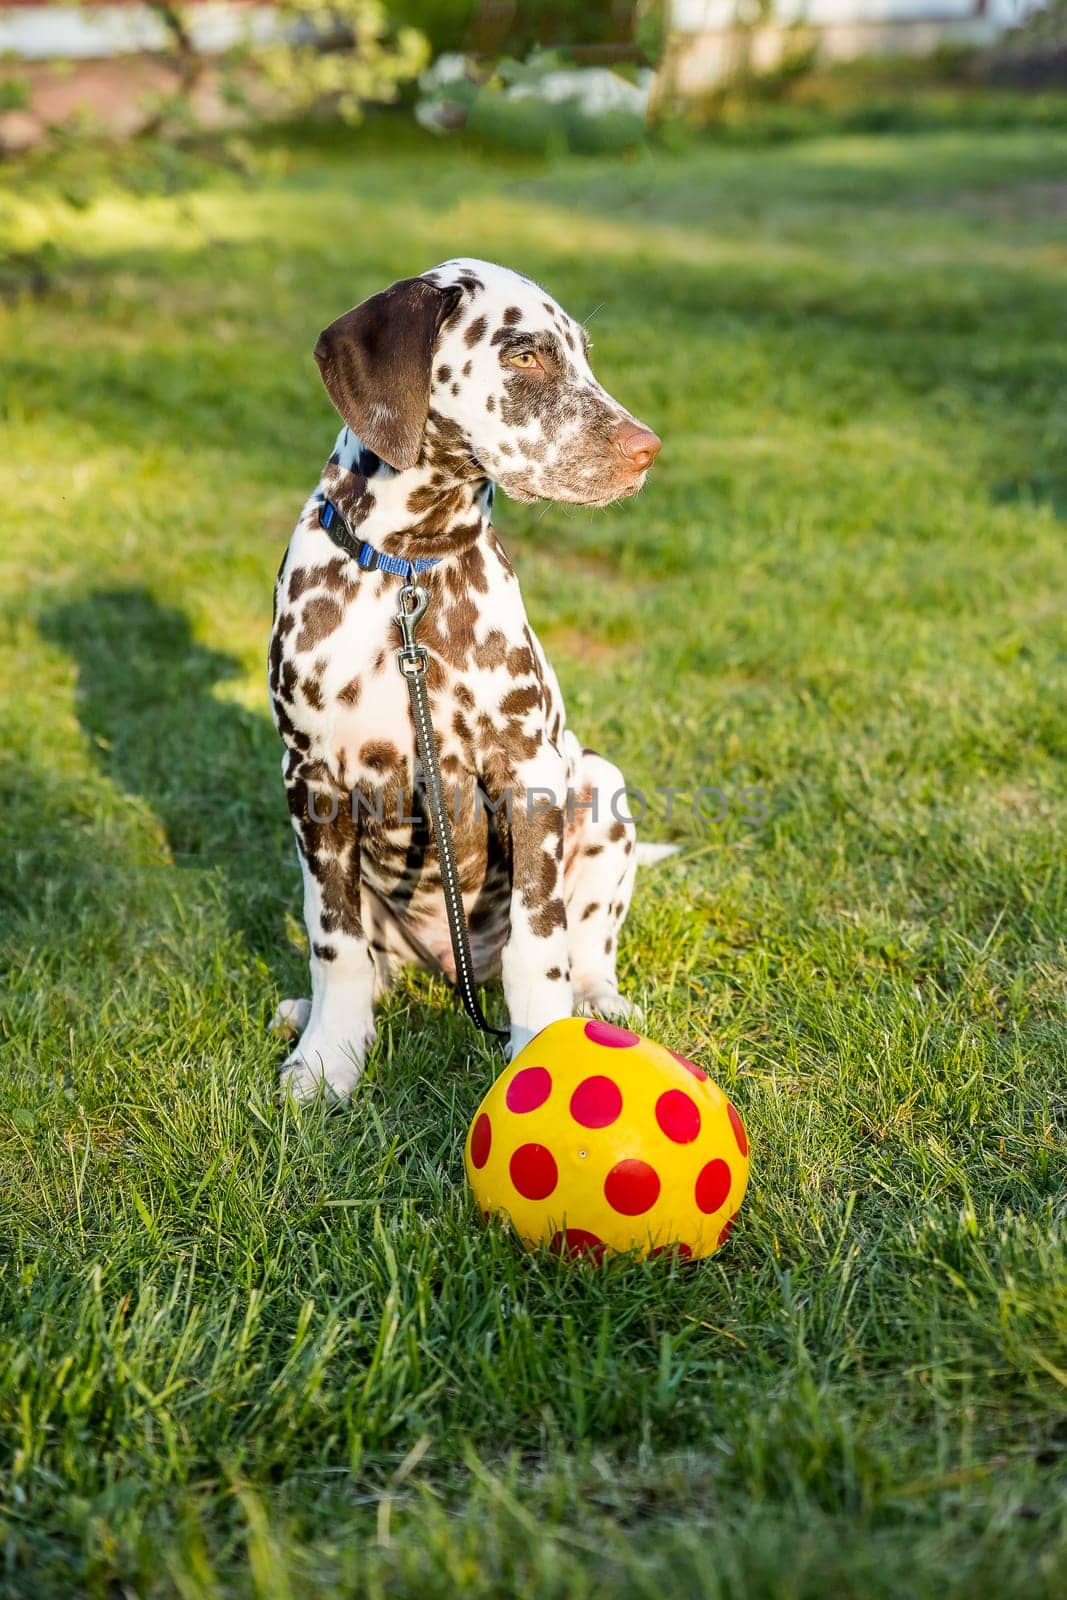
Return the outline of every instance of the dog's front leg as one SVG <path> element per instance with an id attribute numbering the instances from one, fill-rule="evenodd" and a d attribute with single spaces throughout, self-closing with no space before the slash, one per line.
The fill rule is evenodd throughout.
<path id="1" fill-rule="evenodd" d="M 512 876 L 509 937 L 502 953 L 502 977 L 510 1021 L 510 1054 L 512 1058 L 543 1026 L 572 1014 L 572 993 L 568 956 L 566 915 L 563 891 L 563 847 L 567 778 L 563 757 L 544 741 L 534 756 L 515 767 L 509 790 L 512 851 Z"/>
<path id="2" fill-rule="evenodd" d="M 374 1038 L 373 1013 L 374 966 L 362 923 L 360 877 L 360 830 L 349 797 L 316 780 L 321 777 L 296 760 L 285 777 L 304 881 L 304 916 L 311 947 L 311 1010 L 299 1041 L 282 1068 L 282 1087 L 290 1089 L 297 1100 L 311 1099 L 322 1087 L 330 1098 L 345 1099 L 359 1080 L 367 1050 Z"/>

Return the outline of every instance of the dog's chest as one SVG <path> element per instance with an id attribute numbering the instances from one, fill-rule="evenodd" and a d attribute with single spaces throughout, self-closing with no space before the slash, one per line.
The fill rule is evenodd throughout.
<path id="1" fill-rule="evenodd" d="M 410 788 L 416 753 L 407 686 L 397 666 L 399 579 L 362 571 L 332 548 L 318 529 L 301 522 L 279 577 L 271 665 L 272 698 L 280 730 L 303 746 L 306 759 L 322 763 L 343 791 L 388 786 Z M 515 575 L 495 543 L 471 560 L 443 563 L 420 579 L 430 598 L 417 637 L 428 653 L 427 684 L 444 773 L 480 773 L 493 761 L 513 770 L 552 723 L 563 724 L 556 686 L 528 624 Z"/>

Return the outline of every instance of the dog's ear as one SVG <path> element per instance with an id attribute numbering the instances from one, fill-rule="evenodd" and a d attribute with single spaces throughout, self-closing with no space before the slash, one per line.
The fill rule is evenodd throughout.
<path id="1" fill-rule="evenodd" d="M 434 349 L 440 326 L 463 297 L 460 287 L 442 289 L 420 277 L 401 280 L 342 315 L 320 334 L 314 353 L 325 387 L 342 418 L 375 454 L 399 471 L 417 463 L 427 420 Z"/>

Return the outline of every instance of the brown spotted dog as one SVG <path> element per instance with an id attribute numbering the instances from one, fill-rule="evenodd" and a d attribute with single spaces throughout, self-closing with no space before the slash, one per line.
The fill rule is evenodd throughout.
<path id="1" fill-rule="evenodd" d="M 616 985 L 616 944 L 631 895 L 637 852 L 621 773 L 567 730 L 559 685 L 527 620 L 516 576 L 490 522 L 494 481 L 519 500 L 549 499 L 599 506 L 639 491 L 661 441 L 605 392 L 589 369 L 587 332 L 532 280 L 496 265 L 463 258 L 394 285 L 341 316 L 322 333 L 315 352 L 326 389 L 345 423 L 316 491 L 304 508 L 278 576 L 269 666 L 273 715 L 286 746 L 283 768 L 304 882 L 304 912 L 311 948 L 311 1000 L 284 1002 L 277 1021 L 302 1032 L 283 1069 L 283 1081 L 300 1100 L 321 1089 L 342 1098 L 355 1086 L 374 1035 L 373 1006 L 400 966 L 411 962 L 455 976 L 438 863 L 421 791 L 407 688 L 396 663 L 398 594 L 412 562 L 430 598 L 417 638 L 429 650 L 427 680 L 478 979 L 502 976 L 513 1053 L 547 1024 L 578 1012 L 620 1018 L 634 1012 Z"/>

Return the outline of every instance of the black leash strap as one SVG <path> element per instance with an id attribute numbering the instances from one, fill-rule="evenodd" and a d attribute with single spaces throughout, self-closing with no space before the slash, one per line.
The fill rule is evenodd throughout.
<path id="1" fill-rule="evenodd" d="M 439 860 L 456 975 L 456 982 L 464 1007 L 475 1026 L 485 1034 L 505 1040 L 508 1032 L 492 1027 L 485 1018 L 477 994 L 469 938 L 453 844 L 451 828 L 444 799 L 437 748 L 426 685 L 427 651 L 416 643 L 416 627 L 428 607 L 428 590 L 409 579 L 400 592 L 400 608 L 395 616 L 404 642 L 396 654 L 397 665 L 407 682 L 418 750 Z"/>

